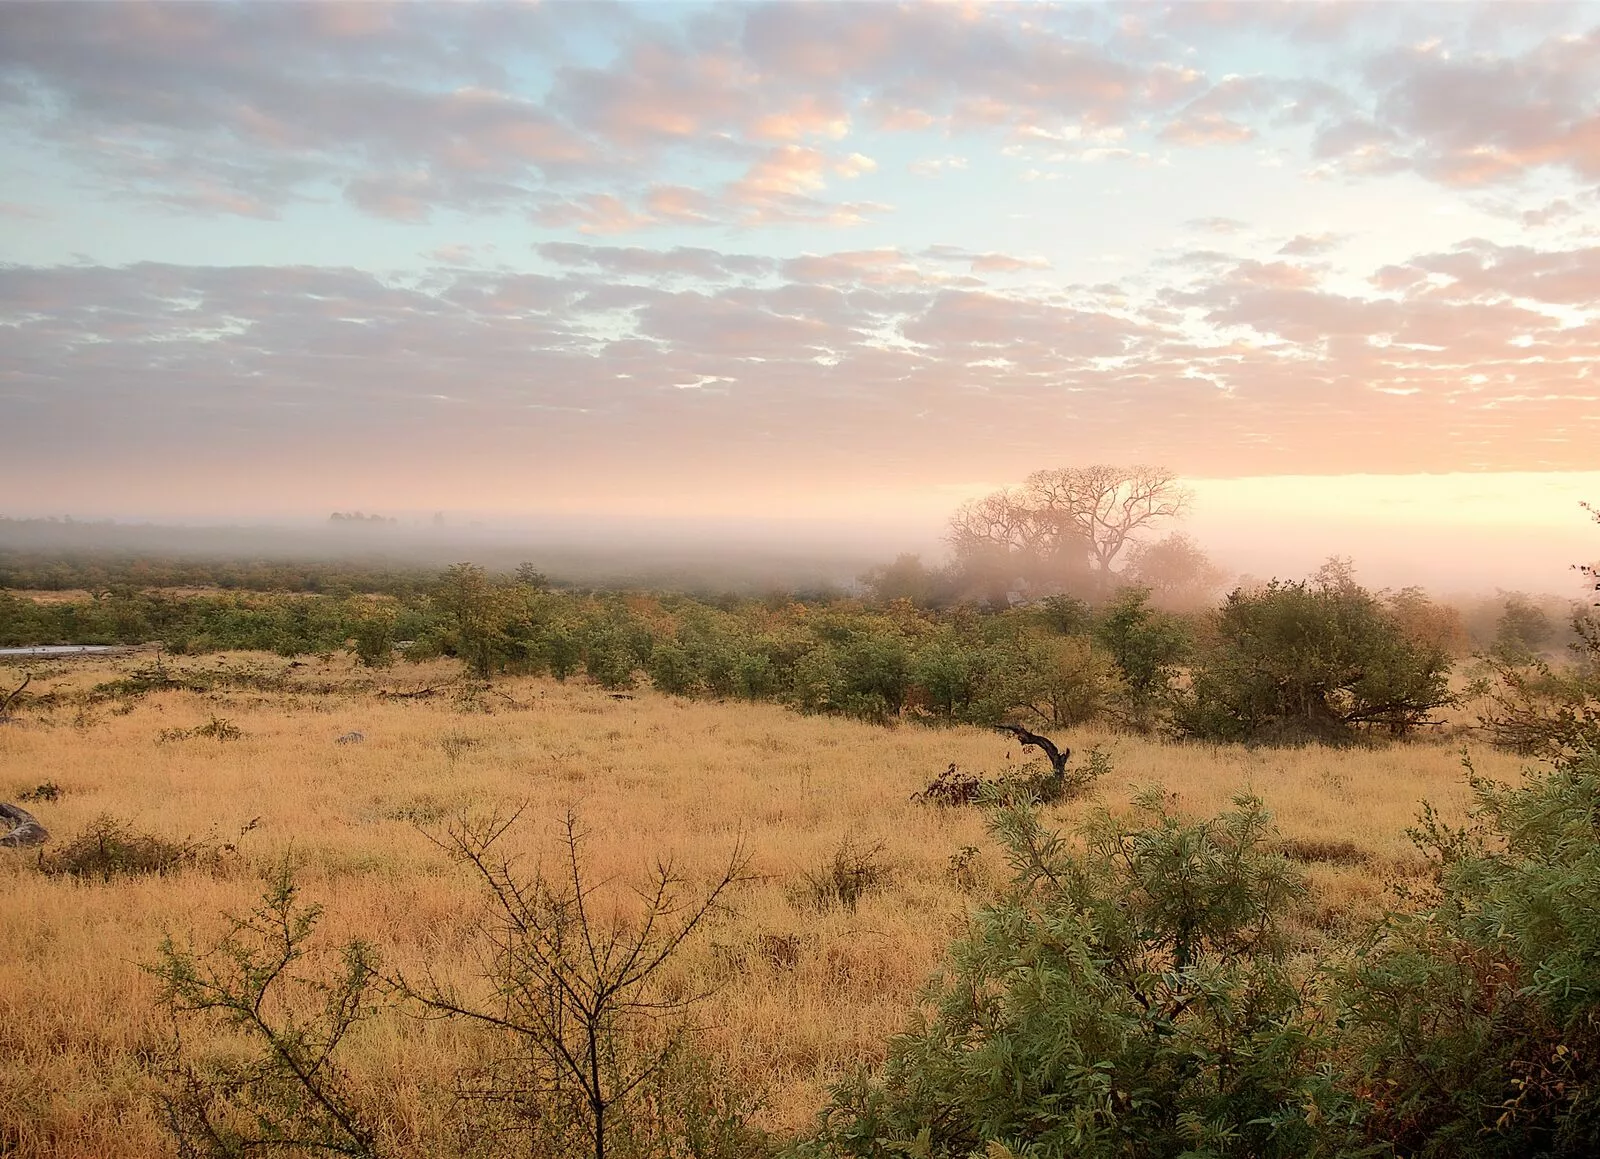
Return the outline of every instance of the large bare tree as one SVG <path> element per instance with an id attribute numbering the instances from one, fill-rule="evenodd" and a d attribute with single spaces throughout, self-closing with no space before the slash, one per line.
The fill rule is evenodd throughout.
<path id="1" fill-rule="evenodd" d="M 1094 586 L 1104 586 L 1119 556 L 1145 533 L 1182 513 L 1190 497 L 1173 472 L 1159 467 L 1092 465 L 1035 471 L 1019 487 L 1004 489 L 963 505 L 951 519 L 949 540 L 963 566 L 1004 567 L 1022 582 L 1036 584 L 1045 578 L 1062 585 L 1074 572 L 1087 573 Z"/>

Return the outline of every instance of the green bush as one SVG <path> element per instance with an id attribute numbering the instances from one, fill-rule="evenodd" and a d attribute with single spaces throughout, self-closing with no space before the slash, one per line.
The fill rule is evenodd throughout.
<path id="1" fill-rule="evenodd" d="M 1354 1086 L 1370 1099 L 1369 1137 L 1416 1156 L 1575 1157 L 1600 1153 L 1600 755 L 1592 752 L 1514 788 L 1472 776 L 1475 806 L 1469 827 L 1452 831 L 1427 812 L 1416 837 L 1438 865 L 1438 897 L 1420 914 L 1393 917 L 1347 972 L 1342 991 Z"/>
<path id="2" fill-rule="evenodd" d="M 1196 660 L 1189 691 L 1178 702 L 1174 723 L 1181 734 L 1206 740 L 1290 742 L 1346 740 L 1365 728 L 1380 727 L 1400 736 L 1423 721 L 1431 710 L 1451 702 L 1448 659 L 1442 651 L 1413 643 L 1380 600 L 1354 584 L 1314 584 L 1274 581 L 1258 592 L 1233 591 L 1218 614 L 1214 641 Z"/>
<path id="3" fill-rule="evenodd" d="M 1180 618 L 1148 607 L 1149 590 L 1132 587 L 1121 592 L 1096 618 L 1093 631 L 1095 641 L 1110 654 L 1119 669 L 1126 690 L 1128 723 L 1141 729 L 1150 727 L 1171 698 L 1180 665 L 1188 655 L 1191 643 L 1187 627 Z"/>
<path id="4" fill-rule="evenodd" d="M 1048 1156 L 1307 1156 L 1330 1153 L 1328 1123 L 1349 1123 L 1355 1112 L 1328 1078 L 1326 1042 L 1286 957 L 1280 923 L 1304 886 L 1286 861 L 1270 849 L 1270 819 L 1254 798 L 1238 797 L 1234 811 L 1201 823 L 1185 822 L 1169 813 L 1159 791 L 1141 797 L 1142 825 L 1098 814 L 1083 831 L 1082 854 L 1025 808 L 1000 809 L 992 826 L 1007 847 L 1015 877 L 1005 894 L 979 912 L 911 1030 L 894 1041 L 881 1074 L 860 1076 L 838 1087 L 817 1136 L 800 1148 L 800 1154 L 847 1156 L 1017 1154 Z"/>

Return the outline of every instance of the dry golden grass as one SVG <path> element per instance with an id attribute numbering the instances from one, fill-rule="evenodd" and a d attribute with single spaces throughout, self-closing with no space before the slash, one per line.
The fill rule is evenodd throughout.
<path id="1" fill-rule="evenodd" d="M 762 879 L 739 892 L 736 909 L 691 945 L 683 967 L 724 986 L 701 1012 L 709 1045 L 743 1081 L 768 1091 L 765 1124 L 781 1131 L 805 1127 L 836 1077 L 880 1055 L 975 899 L 952 874 L 951 854 L 976 845 L 979 882 L 1002 871 L 976 811 L 919 806 L 908 798 L 950 763 L 992 774 L 1024 757 L 1007 737 L 975 729 L 886 728 L 793 714 L 772 706 L 685 702 L 644 691 L 622 700 L 584 683 L 507 679 L 486 696 L 487 714 L 444 693 L 426 700 L 380 699 L 373 690 L 449 682 L 453 667 L 402 668 L 375 678 L 340 659 L 295 667 L 285 692 L 165 693 L 84 708 L 70 699 L 0 729 L 0 800 L 53 780 L 63 796 L 31 807 L 60 843 L 107 813 L 157 835 L 238 841 L 239 854 L 231 870 L 87 884 L 39 874 L 33 852 L 0 850 L 0 1153 L 28 1156 L 150 1156 L 170 1151 L 145 1096 L 140 1063 L 167 1040 L 146 973 L 163 932 L 216 934 L 222 911 L 244 912 L 260 892 L 260 873 L 291 849 L 307 897 L 326 904 L 325 933 L 367 938 L 402 968 L 428 959 L 444 974 L 470 983 L 479 893 L 418 831 L 459 813 L 524 799 L 531 805 L 513 839 L 530 854 L 549 849 L 556 817 L 570 804 L 583 820 L 592 872 L 639 880 L 656 855 L 674 855 L 692 877 L 713 877 L 741 836 Z M 1063 738 L 1076 749 L 1103 743 L 1116 765 L 1094 799 L 1118 809 L 1134 787 L 1161 783 L 1186 812 L 1216 812 L 1243 788 L 1266 799 L 1293 851 L 1306 858 L 1316 895 L 1303 927 L 1308 938 L 1358 921 L 1382 901 L 1386 881 L 1418 865 L 1404 833 L 1424 796 L 1454 816 L 1466 800 L 1456 742 L 1339 752 L 1175 746 L 1081 731 Z M 425 1093 L 458 1063 L 461 1042 L 396 1016 L 359 1038 L 355 1068 L 371 1077 L 384 1114 L 415 1120 L 427 1114 Z M 852 912 L 809 905 L 803 883 L 846 840 L 881 848 L 891 881 Z M 77 692 L 149 661 L 133 657 L 40 667 L 30 692 Z M 159 730 L 201 725 L 217 714 L 241 727 L 243 739 L 158 742 Z M 220 657 L 183 664 L 283 670 L 276 658 Z M 1517 761 L 1476 748 L 1479 771 L 1514 778 Z M 1051 811 L 1066 826 L 1092 804 L 1074 801 Z M 0 667 L 0 685 L 16 685 L 22 670 Z M 347 730 L 363 731 L 364 744 L 335 745 Z"/>

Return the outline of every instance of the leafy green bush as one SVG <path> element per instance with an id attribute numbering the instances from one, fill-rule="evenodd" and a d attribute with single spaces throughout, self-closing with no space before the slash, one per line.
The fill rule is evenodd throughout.
<path id="1" fill-rule="evenodd" d="M 1600 1153 L 1600 754 L 1591 752 L 1514 788 L 1473 776 L 1473 822 L 1464 829 L 1447 828 L 1429 810 L 1415 836 L 1438 865 L 1438 897 L 1417 915 L 1395 915 L 1348 971 L 1341 993 L 1356 1088 L 1370 1100 L 1369 1138 L 1392 1143 L 1399 1153 L 1418 1156 L 1575 1157 Z"/>
<path id="2" fill-rule="evenodd" d="M 1142 588 L 1129 588 L 1120 593 L 1095 620 L 1093 632 L 1095 641 L 1110 654 L 1122 676 L 1127 702 L 1127 723 L 1142 730 L 1150 727 L 1170 700 L 1179 669 L 1192 646 L 1187 626 L 1179 617 L 1148 607 L 1149 592 Z"/>
<path id="3" fill-rule="evenodd" d="M 1345 740 L 1361 728 L 1381 727 L 1400 736 L 1423 721 L 1431 710 L 1451 702 L 1448 659 L 1443 651 L 1414 644 L 1380 600 L 1352 583 L 1322 584 L 1274 581 L 1258 592 L 1233 591 L 1218 615 L 1214 643 L 1197 657 L 1189 692 L 1179 700 L 1174 723 L 1181 734 L 1206 740 L 1290 742 Z"/>
<path id="4" fill-rule="evenodd" d="M 1083 853 L 1073 853 L 1067 837 L 1046 831 L 1028 808 L 1003 808 L 993 815 L 993 829 L 1006 845 L 1015 876 L 1004 896 L 980 911 L 912 1029 L 894 1041 L 881 1074 L 860 1076 L 838 1087 L 817 1136 L 800 1148 L 800 1154 L 846 1156 L 1017 1154 L 1049 1156 L 1306 1156 L 1329 1153 L 1326 1123 L 1348 1123 L 1355 1113 L 1328 1078 L 1326 1041 L 1286 956 L 1280 921 L 1304 888 L 1300 877 L 1270 847 L 1270 819 L 1253 797 L 1237 797 L 1235 810 L 1207 822 L 1185 822 L 1171 814 L 1159 790 L 1139 799 L 1142 825 L 1098 813 L 1082 832 Z"/>

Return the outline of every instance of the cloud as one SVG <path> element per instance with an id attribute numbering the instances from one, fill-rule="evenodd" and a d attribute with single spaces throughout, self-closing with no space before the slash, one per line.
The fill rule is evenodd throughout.
<path id="1" fill-rule="evenodd" d="M 540 202 L 542 217 L 612 231 L 751 210 L 763 222 L 852 223 L 877 211 L 870 205 L 761 205 L 751 194 L 817 197 L 822 172 L 807 163 L 866 119 L 880 131 L 915 130 L 942 123 L 954 130 L 1106 130 L 1189 97 L 1204 79 L 1188 66 L 1121 57 L 1108 27 L 1095 30 L 1070 13 L 1041 10 L 1036 21 L 1012 13 L 941 6 L 731 6 L 675 23 L 641 19 L 631 10 L 556 6 L 157 4 L 0 6 L 0 122 L 82 167 L 107 194 L 149 200 L 188 212 L 269 217 L 338 187 L 352 208 L 389 220 L 419 223 L 439 209 L 510 213 Z M 683 210 L 639 206 L 648 191 L 686 187 L 667 157 L 695 157 L 714 175 L 695 185 L 736 187 L 720 204 Z M 836 176 L 871 172 L 870 153 L 846 147 L 829 156 Z M 631 217 L 599 203 L 602 196 L 630 206 Z M 580 41 L 605 53 L 571 53 Z"/>
<path id="2" fill-rule="evenodd" d="M 1366 68 L 1374 93 L 1370 114 L 1333 125 L 1320 134 L 1317 153 L 1363 171 L 1408 167 L 1439 183 L 1459 187 L 1488 186 L 1516 180 L 1532 169 L 1554 168 L 1590 181 L 1600 176 L 1600 30 L 1586 33 L 1550 35 L 1519 52 L 1458 52 L 1436 39 L 1418 47 L 1381 53 Z"/>
<path id="3" fill-rule="evenodd" d="M 1206 232 L 1223 235 L 1235 235 L 1248 228 L 1248 223 L 1233 217 L 1211 216 L 1202 218 L 1191 219 L 1184 224 L 1190 228 Z"/>
<path id="4" fill-rule="evenodd" d="M 1345 240 L 1345 236 L 1329 232 L 1312 234 L 1299 234 L 1287 241 L 1276 251 L 1278 255 L 1304 257 L 1323 255 L 1339 247 Z"/>
<path id="5" fill-rule="evenodd" d="M 754 255 L 728 254 L 706 248 L 676 247 L 666 251 L 634 247 L 607 247 L 574 243 L 545 243 L 536 247 L 541 257 L 564 266 L 593 268 L 624 276 L 655 277 L 683 277 L 714 281 L 760 276 L 771 273 L 776 266 L 772 259 Z"/>
<path id="6" fill-rule="evenodd" d="M 1018 460 L 1052 462 L 1070 445 L 1100 457 L 1148 458 L 1191 472 L 1580 468 L 1593 446 L 1578 435 L 1600 407 L 1600 386 L 1589 370 L 1600 356 L 1600 247 L 1561 250 L 1473 241 L 1375 269 L 1370 293 L 1333 286 L 1319 269 L 1280 259 L 1177 268 L 1157 287 L 1013 285 L 1007 274 L 1038 263 L 946 246 L 914 254 L 891 247 L 774 258 L 702 247 L 647 248 L 561 241 L 536 247 L 547 273 L 465 268 L 454 250 L 422 281 L 386 279 L 348 268 L 172 266 L 0 268 L 0 323 L 8 333 L 0 455 L 10 472 L 50 469 L 41 449 L 80 444 L 107 462 L 209 447 L 267 478 L 306 446 L 340 446 L 343 460 L 399 472 L 395 447 L 477 448 L 449 460 L 468 473 L 513 461 L 551 487 L 577 469 L 636 488 L 674 461 L 715 473 L 749 470 L 796 487 L 820 463 L 914 480 L 940 462 L 993 473 Z M 716 378 L 715 392 L 677 389 Z"/>
<path id="7" fill-rule="evenodd" d="M 546 202 L 533 213 L 538 224 L 554 228 L 573 229 L 580 233 L 601 235 L 631 232 L 655 224 L 656 219 L 649 214 L 637 212 L 616 194 L 597 192 Z"/>
<path id="8" fill-rule="evenodd" d="M 1046 270 L 1051 268 L 1049 261 L 1039 257 L 1025 258 L 999 253 L 984 253 L 973 256 L 970 265 L 971 270 L 976 273 L 1007 273 L 1025 270 Z"/>
<path id="9" fill-rule="evenodd" d="M 1580 214 L 1581 210 L 1565 198 L 1557 198 L 1540 207 L 1522 210 L 1517 215 L 1523 225 L 1536 228 L 1550 225 L 1568 220 Z"/>
<path id="10" fill-rule="evenodd" d="M 927 158 L 908 164 L 908 171 L 919 177 L 934 177 L 947 170 L 965 170 L 968 166 L 968 158 L 958 155 L 948 154 L 940 157 Z"/>
<path id="11" fill-rule="evenodd" d="M 1159 134 L 1160 139 L 1169 143 L 1188 146 L 1225 145 L 1238 144 L 1254 139 L 1257 133 L 1249 126 L 1216 113 L 1199 113 L 1183 117 L 1168 123 Z"/>

